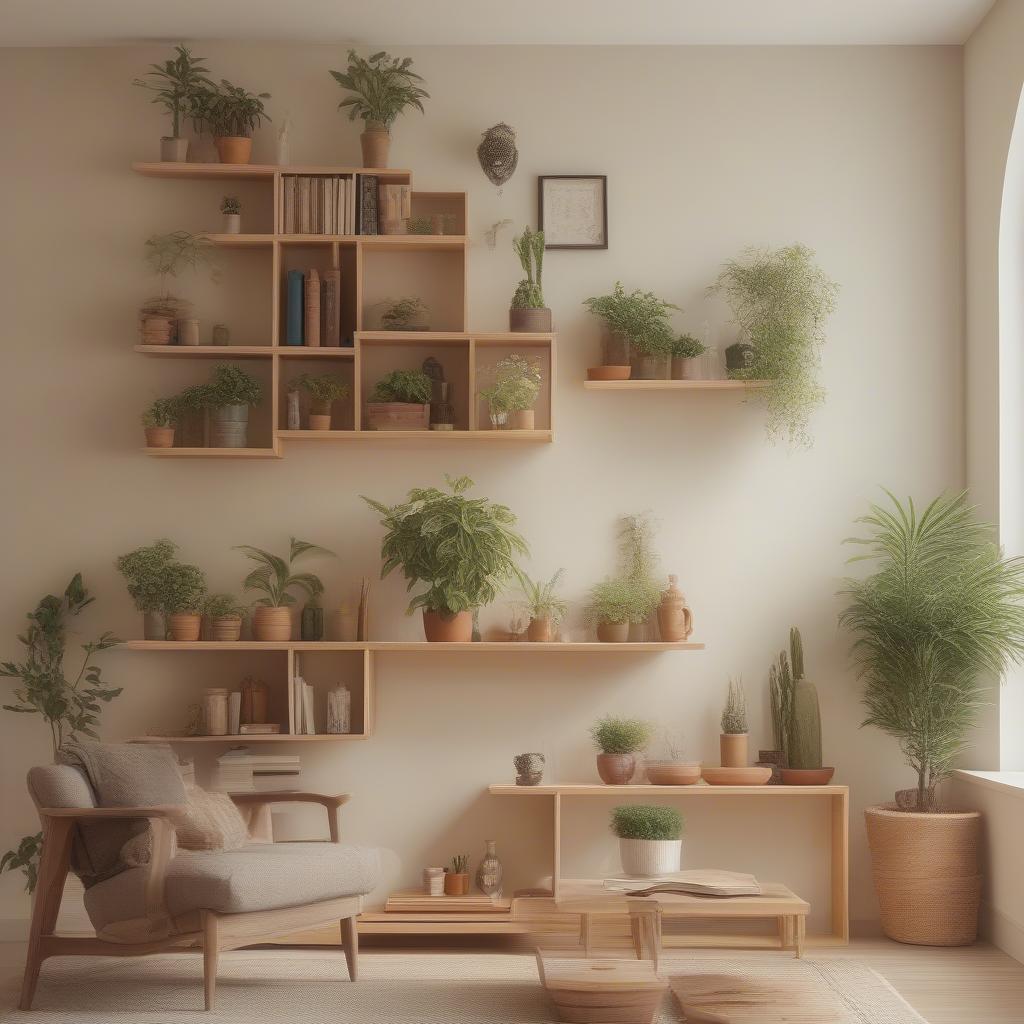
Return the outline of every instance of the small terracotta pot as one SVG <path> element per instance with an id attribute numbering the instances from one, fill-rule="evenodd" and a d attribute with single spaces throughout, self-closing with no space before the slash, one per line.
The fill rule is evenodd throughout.
<path id="1" fill-rule="evenodd" d="M 630 624 L 628 622 L 620 623 L 600 622 L 597 627 L 597 637 L 600 642 L 617 643 L 626 642 L 629 637 Z"/>
<path id="2" fill-rule="evenodd" d="M 230 137 L 219 137 L 214 139 L 220 162 L 224 164 L 249 164 L 251 159 L 252 137 Z"/>
<path id="3" fill-rule="evenodd" d="M 330 430 L 332 418 L 330 414 L 318 414 L 310 413 L 308 416 L 308 429 L 318 431 Z"/>
<path id="4" fill-rule="evenodd" d="M 260 605 L 255 609 L 252 620 L 253 638 L 258 641 L 273 642 L 289 642 L 292 637 L 292 626 L 291 613 L 289 607 L 271 607 Z"/>
<path id="5" fill-rule="evenodd" d="M 223 616 L 212 619 L 210 629 L 210 639 L 214 641 L 229 642 L 240 640 L 242 621 L 241 616 Z"/>
<path id="6" fill-rule="evenodd" d="M 634 774 L 636 766 L 635 756 L 631 754 L 602 754 L 597 755 L 596 759 L 598 774 L 604 783 L 610 785 L 624 785 L 629 783 Z"/>
<path id="7" fill-rule="evenodd" d="M 364 168 L 387 168 L 388 164 L 391 137 L 390 132 L 387 128 L 376 122 L 366 122 L 366 128 L 360 136 Z"/>
<path id="8" fill-rule="evenodd" d="M 509 415 L 508 428 L 516 430 L 535 430 L 535 411 L 532 409 L 514 411 Z"/>
<path id="9" fill-rule="evenodd" d="M 553 638 L 552 623 L 550 617 L 545 617 L 541 618 L 531 618 L 527 631 L 527 637 L 530 642 L 551 642 Z"/>
<path id="10" fill-rule="evenodd" d="M 510 331 L 518 333 L 550 333 L 552 329 L 552 313 L 550 308 L 514 308 L 509 309 L 509 317 Z"/>
<path id="11" fill-rule="evenodd" d="M 199 640 L 200 636 L 202 618 L 200 614 L 195 612 L 173 613 L 168 618 L 168 623 L 171 639 L 179 642 Z"/>
<path id="12" fill-rule="evenodd" d="M 141 330 L 143 344 L 152 345 L 166 345 L 170 343 L 172 338 L 173 318 L 159 315 L 150 315 L 143 318 Z"/>
<path id="13" fill-rule="evenodd" d="M 185 138 L 173 137 L 163 137 L 160 141 L 160 157 L 162 162 L 186 162 L 188 158 L 189 140 Z"/>
<path id="14" fill-rule="evenodd" d="M 469 882 L 469 877 L 468 873 L 464 873 L 456 874 L 449 871 L 444 874 L 444 891 L 445 895 L 454 896 L 462 896 L 468 894 Z"/>
<path id="15" fill-rule="evenodd" d="M 721 733 L 720 741 L 721 766 L 727 768 L 743 768 L 748 766 L 748 734 L 731 734 Z"/>
<path id="16" fill-rule="evenodd" d="M 470 642 L 472 638 L 472 613 L 467 610 L 451 615 L 446 616 L 434 611 L 423 610 L 423 621 L 425 637 L 428 642 Z"/>
<path id="17" fill-rule="evenodd" d="M 173 447 L 175 427 L 145 427 L 146 446 L 152 448 L 168 448 Z"/>

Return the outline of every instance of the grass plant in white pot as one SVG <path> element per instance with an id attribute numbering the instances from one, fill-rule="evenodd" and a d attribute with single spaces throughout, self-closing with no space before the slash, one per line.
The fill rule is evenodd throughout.
<path id="1" fill-rule="evenodd" d="M 680 871 L 683 824 L 683 818 L 677 810 L 671 807 L 644 805 L 625 805 L 612 809 L 611 830 L 619 838 L 620 856 L 624 873 L 630 876 L 651 877 Z"/>

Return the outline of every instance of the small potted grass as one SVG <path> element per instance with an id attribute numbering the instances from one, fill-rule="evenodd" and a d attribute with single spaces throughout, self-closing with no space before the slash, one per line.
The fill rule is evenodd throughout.
<path id="1" fill-rule="evenodd" d="M 179 412 L 178 404 L 176 398 L 157 398 L 142 415 L 142 421 L 144 428 L 147 448 L 169 448 L 173 446 L 176 426 L 178 422 Z"/>
<path id="2" fill-rule="evenodd" d="M 693 380 L 700 379 L 699 358 L 706 350 L 706 346 L 700 341 L 691 335 L 683 334 L 671 342 L 670 347 L 671 362 L 670 367 L 671 380 Z"/>
<path id="3" fill-rule="evenodd" d="M 247 608 L 231 594 L 213 594 L 207 598 L 204 608 L 204 612 L 210 624 L 210 637 L 211 641 L 228 642 L 240 640 L 243 619 Z"/>
<path id="4" fill-rule="evenodd" d="M 679 812 L 670 806 L 627 805 L 614 808 L 611 817 L 611 830 L 619 838 L 620 856 L 624 873 L 630 876 L 649 877 L 676 872 L 680 870 L 682 837 L 684 822 Z"/>
<path id="5" fill-rule="evenodd" d="M 223 222 L 222 229 L 224 234 L 239 234 L 241 230 L 241 215 L 242 207 L 240 199 L 236 196 L 226 196 L 221 200 L 220 211 L 223 216 Z"/>
<path id="6" fill-rule="evenodd" d="M 430 422 L 430 404 L 432 393 L 432 380 L 426 373 L 418 370 L 394 370 L 378 381 L 371 394 L 367 407 L 367 422 L 370 429 L 383 431 L 394 430 L 428 430 Z"/>
<path id="7" fill-rule="evenodd" d="M 293 379 L 289 386 L 289 390 L 302 390 L 309 396 L 308 429 L 317 431 L 332 430 L 332 403 L 348 396 L 351 388 L 338 375 L 330 373 L 318 374 L 303 374 Z"/>
<path id="8" fill-rule="evenodd" d="M 462 896 L 467 894 L 469 887 L 468 863 L 469 858 L 467 853 L 453 856 L 451 869 L 446 869 L 444 879 L 444 890 L 446 896 Z"/>
<path id="9" fill-rule="evenodd" d="M 644 720 L 621 718 L 609 715 L 599 720 L 590 730 L 592 740 L 600 752 L 597 756 L 597 770 L 602 781 L 609 785 L 626 785 L 632 778 L 636 768 L 636 753 L 644 749 L 651 739 L 651 725 Z"/>

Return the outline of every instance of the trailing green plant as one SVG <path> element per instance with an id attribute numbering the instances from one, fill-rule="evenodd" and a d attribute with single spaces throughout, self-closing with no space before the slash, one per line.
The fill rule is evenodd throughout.
<path id="1" fill-rule="evenodd" d="M 234 617 L 243 618 L 248 611 L 247 607 L 232 594 L 218 593 L 207 597 L 203 606 L 203 613 L 211 619 Z"/>
<path id="2" fill-rule="evenodd" d="M 520 236 L 513 239 L 513 247 L 520 262 L 525 275 L 518 285 L 511 302 L 511 308 L 546 308 L 542 288 L 542 277 L 545 248 L 545 239 L 543 231 L 534 231 L 527 225 Z"/>
<path id="3" fill-rule="evenodd" d="M 159 589 L 159 609 L 166 617 L 175 614 L 200 612 L 204 606 L 207 590 L 205 574 L 195 565 L 170 560 L 163 568 L 160 574 Z"/>
<path id="4" fill-rule="evenodd" d="M 468 872 L 469 854 L 459 854 L 452 857 L 452 872 L 455 874 L 464 874 Z"/>
<path id="5" fill-rule="evenodd" d="M 303 373 L 292 379 L 288 386 L 290 390 L 304 390 L 315 402 L 328 404 L 346 397 L 350 391 L 350 387 L 339 375 L 330 373 L 316 374 Z"/>
<path id="6" fill-rule="evenodd" d="M 219 83 L 202 91 L 196 102 L 197 115 L 215 138 L 234 137 L 250 137 L 263 120 L 272 121 L 265 109 L 264 100 L 271 98 L 269 93 L 254 94 L 241 87 L 234 85 L 224 78 Z"/>
<path id="7" fill-rule="evenodd" d="M 676 337 L 669 322 L 672 313 L 681 308 L 659 298 L 651 292 L 637 289 L 627 294 L 618 280 L 611 294 L 587 299 L 583 302 L 592 314 L 603 320 L 611 332 L 627 338 L 636 350 L 645 355 L 667 355 Z"/>
<path id="8" fill-rule="evenodd" d="M 487 401 L 491 412 L 516 412 L 531 408 L 538 398 L 543 377 L 539 362 L 535 359 L 529 359 L 517 352 L 499 360 L 487 375 L 491 381 L 491 386 L 480 390 L 480 397 Z"/>
<path id="9" fill-rule="evenodd" d="M 549 619 L 556 624 L 562 621 L 568 609 L 568 602 L 556 596 L 555 592 L 564 574 L 564 569 L 560 567 L 548 581 L 539 580 L 534 581 L 517 567 L 515 571 L 525 598 L 522 602 L 523 611 L 533 619 Z"/>
<path id="10" fill-rule="evenodd" d="M 920 513 L 911 498 L 905 505 L 888 492 L 891 507 L 871 506 L 868 514 L 856 520 L 867 528 L 867 536 L 847 540 L 866 549 L 850 561 L 871 560 L 876 570 L 863 579 L 848 579 L 842 594 L 849 601 L 839 620 L 855 636 L 852 651 L 864 689 L 862 699 L 867 712 L 863 725 L 874 725 L 897 739 L 904 757 L 917 776 L 917 810 L 935 810 L 935 786 L 950 773 L 982 706 L 983 676 L 1002 677 L 1009 665 L 1024 660 L 1024 559 L 1004 557 L 993 542 L 993 528 L 978 521 L 965 493 L 936 498 Z"/>
<path id="11" fill-rule="evenodd" d="M 303 555 L 312 554 L 334 556 L 334 552 L 317 545 L 290 537 L 289 555 L 286 559 L 250 545 L 241 545 L 236 547 L 257 563 L 257 568 L 252 570 L 243 582 L 243 589 L 263 594 L 254 603 L 261 606 L 274 607 L 290 606 L 296 604 L 295 597 L 289 592 L 293 587 L 302 590 L 311 598 L 318 598 L 325 590 L 319 577 L 311 573 L 292 573 L 292 564 Z"/>
<path id="12" fill-rule="evenodd" d="M 816 689 L 805 677 L 802 639 L 798 629 L 794 627 L 790 629 L 789 655 L 784 651 L 780 652 L 777 663 L 769 669 L 769 687 L 773 734 L 776 749 L 782 751 L 785 765 L 797 769 L 815 769 L 822 768 L 820 712 Z"/>
<path id="13" fill-rule="evenodd" d="M 241 214 L 242 208 L 241 200 L 236 196 L 224 196 L 221 202 L 220 209 L 221 213 L 227 215 L 236 215 Z"/>
<path id="14" fill-rule="evenodd" d="M 150 64 L 151 69 L 144 78 L 136 79 L 132 83 L 154 93 L 151 102 L 162 105 L 171 116 L 173 138 L 180 138 L 180 124 L 182 117 L 196 117 L 204 91 L 215 88 L 213 81 L 208 77 L 208 69 L 205 65 L 206 58 L 192 56 L 191 51 L 185 46 L 179 45 L 174 48 L 176 56 L 159 64 Z"/>
<path id="15" fill-rule="evenodd" d="M 594 625 L 604 622 L 615 624 L 626 622 L 637 624 L 645 622 L 661 601 L 661 590 L 656 578 L 657 558 L 653 550 L 654 523 L 649 513 L 623 515 L 619 530 L 620 569 L 616 577 L 606 579 L 591 589 L 590 602 L 585 614 L 587 624 Z"/>
<path id="16" fill-rule="evenodd" d="M 169 398 L 158 398 L 143 412 L 141 419 L 143 426 L 149 428 L 157 427 L 162 428 L 175 427 L 179 419 L 179 405 L 176 397 Z"/>
<path id="17" fill-rule="evenodd" d="M 424 216 L 420 217 L 412 217 L 407 222 L 407 233 L 414 235 L 430 235 L 434 233 L 433 226 L 433 220 L 429 217 Z"/>
<path id="18" fill-rule="evenodd" d="M 775 250 L 747 249 L 739 259 L 727 261 L 710 292 L 723 294 L 743 332 L 754 348 L 750 366 L 730 372 L 736 378 L 769 380 L 773 384 L 761 392 L 766 403 L 768 434 L 774 440 L 785 436 L 791 445 L 807 447 L 813 442 L 808 428 L 810 413 L 824 401 L 825 392 L 817 380 L 826 321 L 835 308 L 838 286 L 816 264 L 813 250 L 798 244 Z"/>
<path id="19" fill-rule="evenodd" d="M 432 381 L 428 375 L 419 370 L 396 370 L 389 373 L 376 384 L 370 397 L 371 403 L 392 403 L 429 404 L 432 393 Z"/>
<path id="20" fill-rule="evenodd" d="M 596 722 L 590 729 L 590 735 L 596 747 L 604 754 L 632 754 L 644 749 L 650 742 L 653 730 L 649 722 L 638 719 L 623 718 L 607 715 Z"/>
<path id="21" fill-rule="evenodd" d="M 207 408 L 220 408 L 228 406 L 243 405 L 253 406 L 260 403 L 262 396 L 262 384 L 235 364 L 218 364 L 214 369 L 211 379 L 207 384 L 204 398 Z"/>
<path id="22" fill-rule="evenodd" d="M 144 612 L 152 612 L 159 611 L 161 607 L 161 592 L 164 572 L 169 564 L 173 562 L 178 549 L 176 544 L 168 539 L 164 538 L 156 541 L 151 545 L 142 547 L 118 557 L 115 566 L 127 582 L 127 588 L 138 610 Z"/>
<path id="23" fill-rule="evenodd" d="M 424 322 L 428 312 L 428 308 L 425 302 L 418 297 L 410 296 L 394 300 L 386 300 L 384 310 L 381 316 L 381 328 L 387 330 L 408 330 L 413 326 Z"/>
<path id="24" fill-rule="evenodd" d="M 164 315 L 173 318 L 178 317 L 189 304 L 170 294 L 169 281 L 189 269 L 196 271 L 207 267 L 211 269 L 211 279 L 217 281 L 219 277 L 212 246 L 206 238 L 182 230 L 150 237 L 145 242 L 145 261 L 159 280 L 159 295 L 146 300 L 140 312 L 144 315 Z"/>
<path id="25" fill-rule="evenodd" d="M 727 734 L 744 734 L 748 732 L 746 697 L 741 683 L 730 678 L 728 685 L 727 698 L 721 716 L 721 732 Z"/>
<path id="26" fill-rule="evenodd" d="M 613 808 L 611 814 L 610 829 L 619 839 L 650 840 L 655 841 L 678 840 L 683 836 L 684 820 L 681 814 L 674 808 L 665 806 L 645 805 L 624 805 Z"/>
<path id="27" fill-rule="evenodd" d="M 337 83 L 352 94 L 341 101 L 339 109 L 349 108 L 349 120 L 361 119 L 368 124 L 378 124 L 388 129 L 407 108 L 413 107 L 423 112 L 422 100 L 430 97 L 419 84 L 423 78 L 411 70 L 412 58 L 393 58 L 383 50 L 363 59 L 351 48 L 348 52 L 348 66 L 345 72 L 329 71 Z"/>
<path id="28" fill-rule="evenodd" d="M 707 350 L 707 346 L 691 335 L 683 334 L 674 339 L 671 343 L 669 349 L 670 355 L 675 358 L 697 358 Z"/>
<path id="29" fill-rule="evenodd" d="M 386 532 L 382 545 L 382 579 L 400 567 L 410 592 L 419 583 L 427 584 L 427 590 L 414 596 L 408 607 L 408 615 L 419 608 L 447 616 L 492 603 L 504 583 L 515 575 L 515 557 L 528 554 L 527 544 L 515 530 L 516 516 L 505 506 L 484 498 L 470 499 L 464 494 L 474 483 L 469 477 L 452 478 L 446 475 L 447 489 L 416 488 L 408 492 L 408 501 L 391 507 L 364 496 L 363 500 L 380 515 Z"/>

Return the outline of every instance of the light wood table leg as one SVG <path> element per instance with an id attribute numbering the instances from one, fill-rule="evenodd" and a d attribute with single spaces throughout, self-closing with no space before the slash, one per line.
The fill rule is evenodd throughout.
<path id="1" fill-rule="evenodd" d="M 803 954 L 806 931 L 806 916 L 799 915 L 794 918 L 795 932 L 795 958 L 801 958 Z"/>
<path id="2" fill-rule="evenodd" d="M 583 948 L 584 956 L 589 959 L 591 952 L 591 915 L 588 913 L 581 913 L 580 919 L 579 943 Z"/>
<path id="3" fill-rule="evenodd" d="M 788 932 L 789 926 L 789 918 L 786 916 L 780 916 L 776 919 L 780 950 L 784 950 L 789 948 Z"/>
<path id="4" fill-rule="evenodd" d="M 641 915 L 630 912 L 630 922 L 631 936 L 636 959 L 643 960 L 643 942 L 642 929 L 643 925 Z"/>

